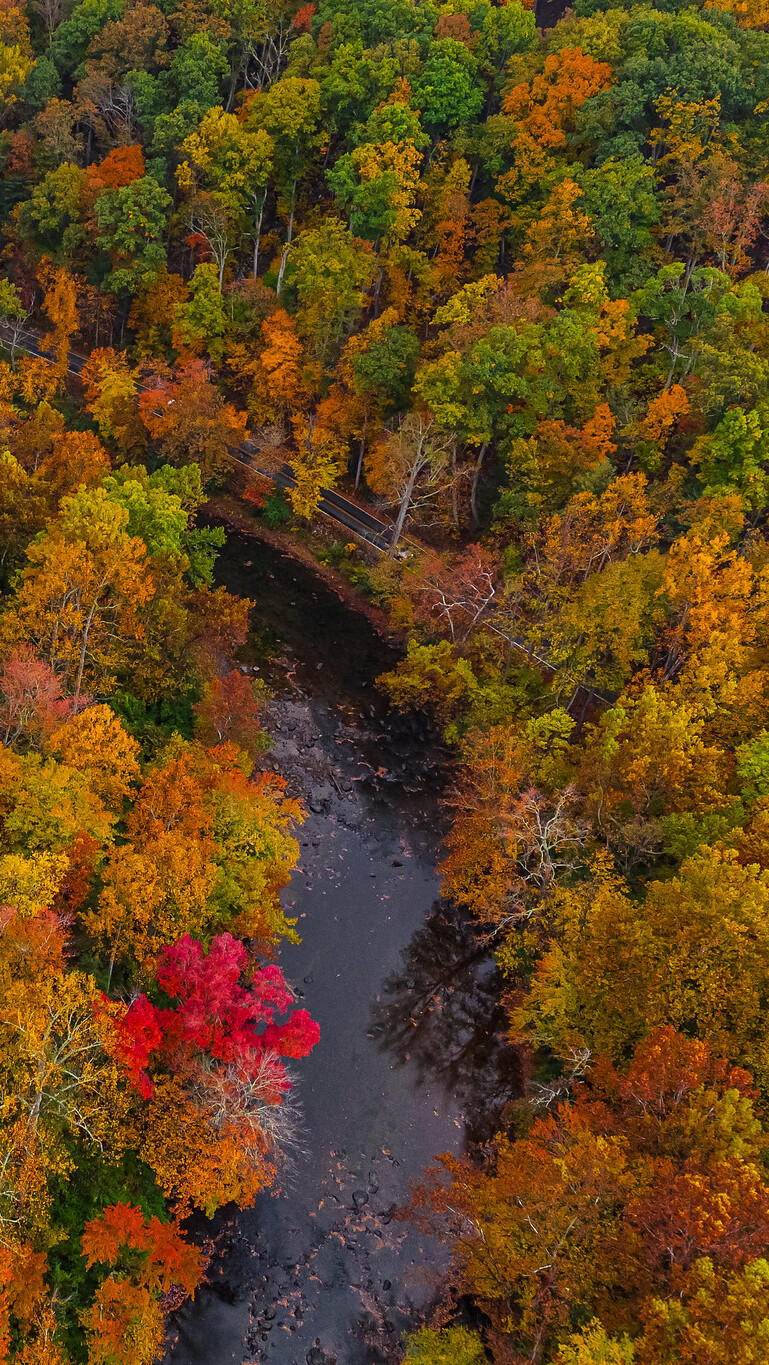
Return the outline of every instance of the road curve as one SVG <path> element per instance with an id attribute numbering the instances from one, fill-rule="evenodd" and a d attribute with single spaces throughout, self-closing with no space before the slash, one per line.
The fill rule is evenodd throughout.
<path id="1" fill-rule="evenodd" d="M 323 488 L 318 511 L 382 553 L 389 551 L 393 527 L 334 490 Z M 234 462 L 267 478 L 281 488 L 295 487 L 295 480 L 288 465 L 284 464 L 273 470 L 262 470 L 257 463 L 259 445 L 252 438 L 241 445 L 228 447 L 230 457 Z M 524 641 L 505 634 L 507 643 L 552 675 L 557 672 L 557 666 L 547 656 L 536 652 Z M 581 697 L 601 706 L 610 705 L 616 700 L 616 693 L 609 693 L 580 684 L 572 697 L 567 710 Z M 52 357 L 40 349 L 40 339 L 33 333 L 24 331 L 18 334 L 16 348 L 52 363 Z M 85 358 L 70 351 L 68 355 L 68 373 L 78 376 L 86 363 Z M 8 332 L 8 327 L 0 319 L 0 334 Z M 149 392 L 149 387 L 139 387 L 139 392 Z"/>

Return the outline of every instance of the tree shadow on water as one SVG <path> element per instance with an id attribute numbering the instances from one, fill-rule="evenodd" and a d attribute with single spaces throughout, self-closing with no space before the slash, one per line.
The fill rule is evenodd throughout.
<path id="1" fill-rule="evenodd" d="M 439 900 L 402 954 L 403 966 L 388 978 L 372 1011 L 371 1033 L 381 1049 L 401 1063 L 416 1066 L 419 1081 L 436 1080 L 457 1100 L 465 1117 L 468 1143 L 486 1142 L 503 1124 L 503 1108 L 523 1093 L 520 1058 L 506 1036 L 507 1018 L 499 1000 L 504 986 L 487 936 L 455 908 Z"/>

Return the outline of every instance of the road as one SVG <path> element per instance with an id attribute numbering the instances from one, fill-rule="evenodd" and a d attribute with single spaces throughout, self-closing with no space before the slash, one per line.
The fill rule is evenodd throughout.
<path id="1" fill-rule="evenodd" d="M 362 508 L 356 503 L 331 489 L 323 489 L 318 510 L 331 520 L 381 552 L 389 550 L 393 527 Z M 296 482 L 288 465 L 284 464 L 277 469 L 269 470 L 261 468 L 257 462 L 259 447 L 256 441 L 249 439 L 241 445 L 228 447 L 230 458 L 236 463 L 269 479 L 281 488 L 293 488 Z M 31 331 L 25 330 L 17 334 L 15 348 L 53 364 L 52 357 L 42 349 L 41 338 Z M 85 358 L 73 352 L 68 352 L 68 374 L 79 376 L 86 362 Z M 12 329 L 0 321 L 0 333 L 9 336 Z M 150 391 L 147 386 L 139 386 L 138 393 Z"/>
<path id="2" fill-rule="evenodd" d="M 332 489 L 324 489 L 319 504 L 319 511 L 331 520 L 381 552 L 388 552 L 393 527 Z M 273 470 L 262 469 L 257 462 L 259 446 L 255 440 L 248 440 L 238 447 L 227 447 L 232 461 L 269 479 L 282 489 L 295 486 L 295 480 L 288 465 L 284 464 Z M 525 641 L 514 638 L 505 633 L 504 637 L 508 644 L 550 673 L 557 673 L 557 667 L 544 655 L 532 651 Z M 41 349 L 40 339 L 33 332 L 23 331 L 17 337 L 16 348 L 52 363 L 52 358 Z M 601 706 L 612 703 L 616 696 L 580 684 L 573 696 L 568 709 L 582 696 Z M 86 362 L 84 357 L 68 352 L 68 373 L 79 376 Z M 0 334 L 9 332 L 8 326 L 0 321 Z M 149 386 L 139 386 L 138 392 L 149 392 Z"/>

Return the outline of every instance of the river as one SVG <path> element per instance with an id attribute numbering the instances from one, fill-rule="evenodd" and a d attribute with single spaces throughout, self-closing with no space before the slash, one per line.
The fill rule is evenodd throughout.
<path id="1" fill-rule="evenodd" d="M 294 1066 L 298 1134 L 275 1189 L 260 1196 L 253 1209 L 221 1212 L 213 1225 L 218 1247 L 205 1284 L 174 1318 L 167 1365 L 226 1365 L 256 1360 L 278 1365 L 369 1365 L 395 1359 L 403 1331 L 418 1326 L 435 1293 L 445 1252 L 392 1216 L 427 1163 L 440 1151 L 461 1151 L 467 1138 L 483 1138 L 518 1087 L 514 1056 L 503 1045 L 504 1023 L 493 961 L 474 929 L 439 901 L 440 798 L 446 779 L 445 755 L 412 718 L 394 717 L 374 685 L 377 675 L 397 662 L 397 652 L 313 570 L 259 541 L 232 533 L 218 563 L 220 582 L 255 601 L 255 632 L 242 656 L 244 664 L 275 691 L 264 720 L 274 742 L 267 760 L 305 800 L 309 815 L 300 832 L 301 861 L 283 897 L 287 910 L 298 917 L 301 944 L 281 947 L 280 966 L 321 1029 L 321 1040 L 309 1058 Z"/>

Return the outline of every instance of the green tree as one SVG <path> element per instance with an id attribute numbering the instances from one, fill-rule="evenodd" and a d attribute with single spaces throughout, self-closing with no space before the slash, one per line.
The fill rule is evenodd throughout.
<path id="1" fill-rule="evenodd" d="M 33 190 L 29 199 L 19 206 L 18 213 L 20 235 L 29 240 L 36 241 L 57 260 L 64 261 L 81 254 L 87 242 L 86 223 L 86 202 L 87 176 L 77 165 L 66 162 L 54 170 L 48 172 Z"/>
<path id="2" fill-rule="evenodd" d="M 425 1328 L 416 1333 L 405 1338 L 406 1352 L 404 1358 L 404 1365 L 485 1365 L 487 1357 L 477 1333 L 461 1327 L 452 1327 L 436 1330 Z"/>
<path id="3" fill-rule="evenodd" d="M 765 403 L 758 408 L 747 412 L 737 407 L 727 412 L 711 436 L 699 439 L 693 452 L 707 494 L 718 496 L 735 491 L 739 492 L 746 506 L 752 509 L 763 509 L 769 498 L 769 410 Z"/>
<path id="4" fill-rule="evenodd" d="M 483 107 L 484 95 L 477 60 L 463 43 L 448 38 L 435 40 L 430 46 L 423 70 L 415 83 L 415 101 L 421 112 L 425 128 L 436 138 L 451 132 L 458 126 L 467 126 L 477 119 Z"/>
<path id="5" fill-rule="evenodd" d="M 654 231 L 661 217 L 655 170 L 639 154 L 620 160 L 611 159 L 586 170 L 579 178 L 584 208 L 591 222 L 611 279 L 618 292 L 641 285 L 651 269 L 650 250 L 654 242 Z"/>
<path id="6" fill-rule="evenodd" d="M 109 285 L 118 293 L 133 293 L 140 284 L 150 282 L 165 264 L 165 250 L 162 241 L 172 203 L 170 195 L 152 177 L 144 177 L 116 190 L 105 190 L 95 202 L 95 214 L 99 232 L 97 240 L 100 247 L 111 256 L 113 268 Z"/>
<path id="7" fill-rule="evenodd" d="M 11 365 L 14 364 L 16 351 L 21 333 L 30 316 L 30 311 L 24 304 L 14 284 L 10 281 L 4 278 L 0 282 L 0 321 L 3 325 L 6 335 L 10 340 Z"/>
<path id="8" fill-rule="evenodd" d="M 344 336 L 362 310 L 365 302 L 364 290 L 371 282 L 375 266 L 374 254 L 355 243 L 347 227 L 339 219 L 327 218 L 320 227 L 303 232 L 291 248 L 292 285 L 296 292 L 298 302 L 297 321 L 300 332 L 312 349 L 319 368 L 323 371 L 333 364 Z"/>

